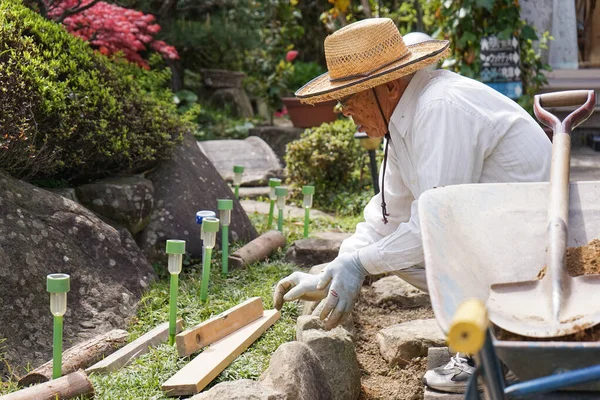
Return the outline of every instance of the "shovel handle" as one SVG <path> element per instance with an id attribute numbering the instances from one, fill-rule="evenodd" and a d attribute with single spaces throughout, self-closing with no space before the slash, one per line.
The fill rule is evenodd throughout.
<path id="1" fill-rule="evenodd" d="M 592 90 L 574 90 L 567 91 L 539 94 L 534 97 L 534 112 L 537 118 L 548 127 L 552 128 L 555 133 L 559 131 L 570 134 L 572 130 L 587 119 L 593 112 L 595 104 L 595 92 Z M 543 107 L 572 107 L 575 106 L 580 106 L 565 118 L 562 122 L 554 115 Z"/>

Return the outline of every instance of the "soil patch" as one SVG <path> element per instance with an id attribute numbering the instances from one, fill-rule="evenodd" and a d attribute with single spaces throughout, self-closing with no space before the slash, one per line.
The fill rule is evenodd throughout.
<path id="1" fill-rule="evenodd" d="M 567 259 L 567 269 L 570 276 L 574 277 L 600 273 L 600 240 L 596 239 L 584 246 L 568 248 L 566 257 Z M 552 338 L 536 338 L 526 337 L 508 332 L 495 326 L 495 334 L 498 339 L 510 341 L 560 341 L 583 342 L 591 342 L 600 341 L 600 326 L 597 325 L 574 334 Z M 535 279 L 542 279 L 545 275 L 548 267 L 544 266 Z"/>
<path id="2" fill-rule="evenodd" d="M 423 387 L 422 378 L 426 370 L 426 357 L 413 359 L 405 368 L 396 367 L 390 368 L 379 352 L 379 346 L 376 340 L 376 335 L 380 330 L 392 325 L 412 320 L 431 318 L 435 317 L 431 307 L 425 307 L 409 309 L 403 308 L 396 305 L 386 305 L 378 306 L 374 304 L 372 290 L 368 287 L 363 287 L 358 301 L 353 312 L 353 317 L 356 330 L 356 349 L 357 357 L 361 370 L 361 394 L 358 400 L 396 400 L 415 400 L 423 398 Z"/>

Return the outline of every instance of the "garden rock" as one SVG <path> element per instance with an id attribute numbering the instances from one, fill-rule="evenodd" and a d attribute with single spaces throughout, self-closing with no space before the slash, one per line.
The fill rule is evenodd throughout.
<path id="1" fill-rule="evenodd" d="M 317 238 L 307 238 L 305 239 L 296 240 L 288 249 L 285 256 L 285 261 L 304 267 L 311 267 L 317 264 L 327 263 L 332 261 L 337 257 L 342 241 L 340 240 L 332 240 Z"/>
<path id="2" fill-rule="evenodd" d="M 273 150 L 261 139 L 257 137 L 249 137 L 243 140 L 214 140 L 197 142 L 198 146 L 218 171 L 222 178 L 228 182 L 232 182 L 233 178 L 233 169 L 234 165 L 244 166 L 244 170 L 242 178 L 242 186 L 268 186 L 269 179 L 272 177 L 283 178 L 283 168 Z"/>
<path id="3" fill-rule="evenodd" d="M 301 135 L 304 130 L 303 128 L 271 126 L 265 126 L 263 127 L 256 127 L 249 130 L 249 136 L 255 136 L 260 138 L 266 142 L 273 150 L 278 157 L 281 163 L 285 166 L 285 162 L 284 158 L 286 153 L 286 148 L 287 144 L 300 138 Z"/>
<path id="4" fill-rule="evenodd" d="M 259 382 L 247 379 L 219 383 L 207 391 L 196 395 L 190 398 L 190 400 L 287 400 L 286 395 L 274 389 Z"/>
<path id="5" fill-rule="evenodd" d="M 89 209 L 106 218 L 109 223 L 115 222 L 117 224 L 125 227 L 134 235 L 140 232 L 147 226 L 153 209 L 154 199 L 154 188 L 151 181 L 139 176 L 119 177 L 105 179 L 77 187 L 76 192 L 78 200 Z"/>
<path id="6" fill-rule="evenodd" d="M 154 183 L 154 208 L 148 226 L 141 234 L 139 242 L 150 262 L 165 260 L 165 244 L 168 239 L 186 240 L 186 252 L 199 259 L 202 253 L 202 243 L 199 238 L 200 230 L 195 221 L 195 213 L 200 210 L 212 210 L 217 212 L 217 199 L 233 199 L 234 205 L 229 229 L 230 240 L 248 242 L 256 237 L 257 233 L 251 222 L 227 185 L 214 167 L 199 149 L 196 140 L 190 135 L 186 135 L 183 142 L 175 150 L 171 160 L 165 161 L 146 176 Z M 220 244 L 221 237 L 219 233 L 216 240 Z"/>
<path id="7" fill-rule="evenodd" d="M 81 203 L 77 197 L 76 192 L 74 188 L 49 188 L 48 191 L 58 194 L 64 197 L 77 203 Z"/>
<path id="8" fill-rule="evenodd" d="M 266 385 L 286 394 L 286 400 L 328 400 L 332 399 L 331 389 L 327 380 L 325 372 L 317 356 L 306 344 L 297 341 L 285 343 L 278 348 L 271 358 L 268 369 L 261 376 L 259 381 Z"/>
<path id="9" fill-rule="evenodd" d="M 351 334 L 345 329 L 339 326 L 329 331 L 316 328 L 320 323 L 318 317 L 302 316 L 298 317 L 297 331 L 297 340 L 307 344 L 314 352 L 320 360 L 324 370 L 335 400 L 357 400 L 361 390 L 360 371 Z M 304 324 L 299 328 L 298 324 Z"/>
<path id="10" fill-rule="evenodd" d="M 423 320 L 414 320 L 394 325 L 380 331 L 377 335 L 377 339 L 382 357 L 392 366 L 397 365 L 403 366 L 409 363 L 412 358 L 426 356 L 430 347 L 441 347 L 445 346 L 446 340 L 445 336 L 440 329 L 434 319 L 427 319 Z"/>
<path id="11" fill-rule="evenodd" d="M 372 284 L 372 300 L 376 305 L 391 304 L 396 304 L 408 308 L 421 307 L 430 305 L 429 295 L 416 288 L 403 280 L 399 276 L 391 275 L 378 280 Z"/>
<path id="12" fill-rule="evenodd" d="M 68 273 L 71 279 L 67 313 L 64 318 L 64 345 L 66 349 L 77 343 L 113 329 L 125 327 L 128 318 L 133 314 L 143 291 L 154 278 L 154 271 L 127 230 L 117 231 L 84 207 L 61 196 L 12 178 L 0 172 L 0 309 L 0 338 L 7 338 L 2 348 L 6 358 L 18 375 L 29 362 L 34 368 L 52 358 L 52 317 L 49 311 L 49 296 L 46 290 L 46 276 L 52 273 Z M 0 362 L 0 374 L 5 371 L 5 364 Z"/>

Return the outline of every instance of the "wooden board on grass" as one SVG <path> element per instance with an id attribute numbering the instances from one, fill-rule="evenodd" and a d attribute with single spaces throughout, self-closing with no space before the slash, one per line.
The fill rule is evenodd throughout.
<path id="1" fill-rule="evenodd" d="M 211 344 L 263 316 L 263 305 L 261 297 L 254 297 L 214 317 L 188 329 L 176 336 L 176 343 L 179 356 L 187 356 Z"/>
<path id="2" fill-rule="evenodd" d="M 280 318 L 280 312 L 276 310 L 265 310 L 263 316 L 257 320 L 245 326 L 211 345 L 163 384 L 162 389 L 167 396 L 175 396 L 190 395 L 198 393 L 207 385 L 237 357 L 251 345 L 264 332 Z"/>
<path id="3" fill-rule="evenodd" d="M 86 373 L 108 373 L 120 369 L 132 360 L 148 352 L 150 348 L 168 340 L 169 334 L 169 321 L 158 326 L 104 359 L 93 365 L 85 370 Z M 183 325 L 183 319 L 178 319 L 176 323 L 176 331 L 181 332 Z"/>

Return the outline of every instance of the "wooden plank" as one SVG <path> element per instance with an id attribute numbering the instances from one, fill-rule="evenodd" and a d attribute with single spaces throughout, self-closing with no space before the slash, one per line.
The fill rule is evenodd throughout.
<path id="1" fill-rule="evenodd" d="M 98 362 L 85 370 L 86 373 L 108 373 L 120 369 L 134 359 L 148 352 L 150 348 L 168 340 L 169 332 L 169 321 L 159 325 L 150 331 L 125 346 L 119 350 Z M 183 325 L 183 319 L 178 319 L 176 325 L 177 332 L 181 332 Z"/>
<path id="2" fill-rule="evenodd" d="M 253 321 L 255 321 L 263 315 L 263 305 L 261 297 L 254 297 L 214 317 L 188 329 L 176 336 L 176 343 L 179 356 L 187 356 L 219 340 Z"/>
<path id="3" fill-rule="evenodd" d="M 237 357 L 251 345 L 264 332 L 280 318 L 280 312 L 276 310 L 265 310 L 263 316 L 257 320 L 249 324 L 211 345 L 162 385 L 162 390 L 168 396 L 192 395 L 199 392 L 207 385 Z"/>

